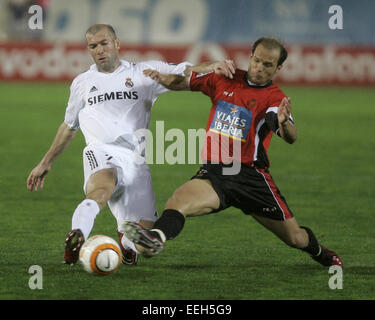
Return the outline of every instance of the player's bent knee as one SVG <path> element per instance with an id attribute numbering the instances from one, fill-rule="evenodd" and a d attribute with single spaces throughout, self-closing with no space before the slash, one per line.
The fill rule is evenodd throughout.
<path id="1" fill-rule="evenodd" d="M 108 190 L 107 188 L 100 188 L 93 190 L 86 195 L 86 199 L 90 199 L 96 201 L 101 209 L 103 209 L 108 201 L 111 197 L 112 193 L 112 190 Z"/>

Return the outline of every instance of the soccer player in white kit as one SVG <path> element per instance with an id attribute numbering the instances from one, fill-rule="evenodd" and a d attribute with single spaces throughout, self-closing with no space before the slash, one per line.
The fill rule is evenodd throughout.
<path id="1" fill-rule="evenodd" d="M 137 130 L 148 128 L 152 106 L 159 95 L 167 91 L 164 87 L 143 74 L 143 70 L 152 68 L 164 73 L 181 73 L 192 66 L 186 62 L 175 65 L 157 61 L 130 63 L 119 58 L 120 43 L 112 27 L 108 25 L 93 25 L 86 33 L 88 50 L 95 62 L 88 71 L 80 74 L 73 80 L 70 90 L 70 96 L 64 119 L 51 146 L 41 161 L 31 172 L 27 181 L 27 189 L 36 191 L 43 186 L 45 178 L 55 160 L 68 146 L 74 137 L 78 128 L 83 132 L 87 145 L 83 151 L 84 175 L 84 191 L 87 198 L 79 204 L 73 214 L 72 221 L 72 231 L 67 235 L 64 262 L 72 266 L 78 259 L 80 247 L 88 237 L 93 227 L 96 215 L 108 204 L 119 226 L 125 220 L 135 221 L 147 228 L 151 228 L 157 216 L 154 196 L 149 168 L 146 163 L 137 164 L 135 151 L 138 142 L 134 135 Z M 124 264 L 134 265 L 137 261 L 137 250 L 134 244 L 128 240 L 119 232 Z"/>

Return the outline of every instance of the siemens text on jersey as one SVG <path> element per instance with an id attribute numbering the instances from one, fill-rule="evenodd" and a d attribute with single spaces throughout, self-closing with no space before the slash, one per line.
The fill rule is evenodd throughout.
<path id="1" fill-rule="evenodd" d="M 115 91 L 117 92 L 113 92 L 101 94 L 88 98 L 88 104 L 91 105 L 110 100 L 117 100 L 128 99 L 137 100 L 138 98 L 138 92 L 136 91 Z"/>

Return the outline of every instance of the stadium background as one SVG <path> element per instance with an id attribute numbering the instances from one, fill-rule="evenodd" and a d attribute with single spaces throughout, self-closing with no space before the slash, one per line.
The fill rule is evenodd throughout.
<path id="1" fill-rule="evenodd" d="M 279 83 L 297 84 L 346 84 L 375 85 L 375 42 L 373 13 L 374 3 L 370 0 L 351 1 L 347 0 L 334 1 L 330 0 L 299 1 L 295 0 L 254 1 L 238 0 L 229 2 L 224 0 L 145 0 L 137 1 L 105 0 L 57 1 L 45 0 L 39 1 L 45 11 L 43 30 L 32 30 L 28 28 L 28 21 L 32 15 L 27 12 L 32 1 L 1 0 L 2 24 L 0 39 L 0 80 L 70 80 L 81 71 L 85 70 L 90 62 L 85 51 L 82 33 L 87 27 L 96 22 L 111 23 L 115 28 L 122 43 L 122 57 L 131 60 L 159 59 L 171 61 L 189 60 L 194 63 L 209 59 L 219 59 L 232 58 L 242 69 L 247 67 L 249 49 L 252 41 L 264 35 L 273 35 L 282 39 L 288 46 L 290 56 L 280 74 Z M 328 13 L 328 8 L 335 4 L 340 4 L 344 12 L 344 29 L 331 30 L 328 26 L 328 20 L 333 15 Z"/>
<path id="2" fill-rule="evenodd" d="M 375 67 L 375 22 L 373 18 L 375 2 L 370 0 L 251 0 L 128 0 L 44 0 L 38 1 L 16 0 L 0 0 L 0 88 L 1 140 L 0 210 L 3 220 L 0 226 L 0 240 L 3 256 L 0 271 L 0 299 L 374 299 L 373 272 L 374 258 L 374 168 L 375 144 L 373 140 Z M 289 57 L 276 81 L 294 101 L 294 116 L 297 120 L 300 135 L 299 142 L 292 149 L 276 141 L 271 146 L 271 159 L 273 174 L 301 223 L 311 226 L 318 236 L 344 256 L 344 290 L 331 290 L 328 286 L 329 274 L 308 257 L 286 247 L 262 228 L 234 210 L 190 220 L 182 234 L 168 245 L 168 251 L 156 259 L 142 260 L 138 269 L 122 270 L 110 277 L 93 279 L 78 268 L 61 268 L 63 246 L 62 241 L 70 227 L 71 212 L 82 198 L 82 161 L 80 156 L 84 141 L 80 135 L 54 166 L 41 193 L 27 193 L 25 183 L 28 173 L 47 149 L 64 114 L 70 81 L 92 63 L 86 51 L 83 35 L 88 26 L 97 22 L 113 24 L 121 41 L 121 57 L 132 61 L 159 59 L 174 62 L 187 60 L 193 63 L 215 59 L 233 59 L 239 67 L 246 68 L 252 41 L 263 35 L 279 36 L 288 47 Z M 155 121 L 164 120 L 167 128 L 204 128 L 206 118 L 201 111 L 210 103 L 204 97 L 187 93 L 169 93 L 159 98 L 151 120 L 151 130 L 155 130 Z M 175 188 L 191 177 L 198 167 L 189 165 L 152 165 L 152 170 L 159 211 Z M 28 285 L 29 279 L 28 268 L 34 264 L 42 266 L 44 271 L 44 290 L 31 290 Z M 28 29 L 29 7 L 33 4 L 41 5 L 44 11 L 43 30 Z M 116 238 L 111 214 L 104 213 L 98 216 L 93 233 L 104 233 Z M 343 30 L 331 30 L 328 25 L 330 6 L 336 4 L 343 8 Z"/>

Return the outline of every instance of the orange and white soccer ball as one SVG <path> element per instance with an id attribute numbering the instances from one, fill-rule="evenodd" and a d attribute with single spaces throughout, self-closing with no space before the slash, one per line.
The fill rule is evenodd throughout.
<path id="1" fill-rule="evenodd" d="M 116 241 L 110 237 L 103 235 L 95 235 L 86 240 L 80 250 L 79 259 L 84 269 L 88 272 L 94 274 L 103 275 L 107 275 L 112 273 L 118 269 L 120 265 L 122 257 L 121 249 Z"/>

